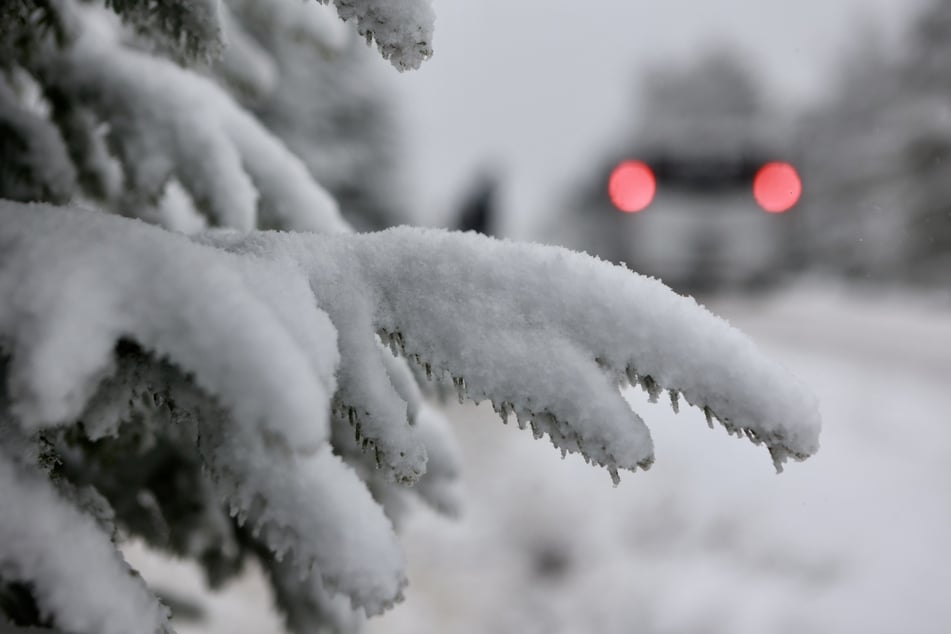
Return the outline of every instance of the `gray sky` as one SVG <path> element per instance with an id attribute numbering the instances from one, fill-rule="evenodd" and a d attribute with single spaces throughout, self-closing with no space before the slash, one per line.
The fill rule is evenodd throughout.
<path id="1" fill-rule="evenodd" d="M 762 74 L 764 94 L 774 103 L 814 101 L 828 84 L 837 56 L 868 21 L 877 24 L 885 41 L 894 41 L 914 0 L 520 0 L 434 0 L 437 13 L 435 55 L 420 70 L 395 77 L 408 126 L 408 141 L 420 217 L 436 221 L 467 187 L 477 166 L 491 160 L 507 169 L 505 198 L 508 231 L 519 233 L 528 214 L 538 214 L 564 187 L 566 179 L 576 179 L 589 161 L 635 111 L 637 69 L 647 63 L 686 61 L 712 43 L 733 42 Z"/>

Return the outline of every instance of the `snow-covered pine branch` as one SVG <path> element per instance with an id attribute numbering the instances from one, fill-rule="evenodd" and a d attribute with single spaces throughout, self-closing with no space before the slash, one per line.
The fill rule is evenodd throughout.
<path id="1" fill-rule="evenodd" d="M 248 108 L 304 162 L 316 180 L 336 197 L 346 220 L 360 230 L 373 230 L 399 223 L 409 217 L 410 202 L 406 186 L 403 136 L 398 114 L 390 97 L 392 84 L 402 80 L 377 60 L 376 51 L 367 48 L 350 23 L 341 22 L 332 6 L 276 0 L 233 0 L 227 27 L 229 45 L 215 70 Z"/>
<path id="2" fill-rule="evenodd" d="M 199 211 L 205 212 L 212 224 L 245 229 L 261 226 L 329 232 L 347 230 L 333 198 L 311 178 L 304 164 L 214 82 L 174 63 L 121 45 L 111 24 L 98 12 L 83 12 L 84 33 L 65 49 L 52 54 L 36 69 L 44 86 L 110 124 L 107 139 L 124 169 L 127 194 L 121 205 L 127 214 L 135 215 L 135 210 L 159 199 L 171 178 L 186 188 Z"/>
<path id="3" fill-rule="evenodd" d="M 358 434 L 391 460 L 405 476 L 419 471 L 413 443 L 393 434 L 405 408 L 375 353 L 374 332 L 396 353 L 423 367 L 427 374 L 448 375 L 459 390 L 460 399 L 489 400 L 503 416 L 511 414 L 564 451 L 577 452 L 612 471 L 650 467 L 654 452 L 646 426 L 621 397 L 616 386 L 627 381 L 645 388 L 654 399 L 666 390 L 675 408 L 680 396 L 735 433 L 767 446 L 779 470 L 787 457 L 804 458 L 818 449 L 819 418 L 816 403 L 801 384 L 757 352 L 750 340 L 689 298 L 676 295 L 658 281 L 578 253 L 559 248 L 500 241 L 477 235 L 396 227 L 379 233 L 329 237 L 287 233 L 219 234 L 209 239 L 234 252 L 298 264 L 306 273 L 317 300 L 337 327 L 341 359 L 338 396 Z"/>
<path id="4" fill-rule="evenodd" d="M 29 584 L 43 613 L 55 615 L 57 624 L 65 631 L 104 634 L 115 634 L 171 632 L 167 610 L 129 567 L 96 521 L 54 487 L 46 475 L 23 460 L 23 451 L 11 442 L 14 432 L 6 427 L 5 412 L 0 414 L 0 502 L 4 511 L 0 524 L 0 577 L 5 582 L 19 582 Z"/>
<path id="5" fill-rule="evenodd" d="M 224 44 L 220 0 L 105 0 L 107 4 L 132 25 L 164 47 L 183 59 L 207 59 L 218 55 Z M 332 0 L 341 20 L 353 21 L 359 33 L 370 43 L 375 43 L 382 56 L 400 70 L 415 69 L 432 55 L 432 40 L 435 17 L 430 0 Z M 300 0 L 281 0 L 287 4 Z M 315 0 L 326 5 L 330 0 Z"/>
<path id="6" fill-rule="evenodd" d="M 77 175 L 69 157 L 68 150 L 56 128 L 51 122 L 22 106 L 10 86 L 0 77 L 0 177 L 0 188 L 10 197 L 20 200 L 48 200 L 56 202 L 67 202 L 74 189 Z"/>
<path id="7" fill-rule="evenodd" d="M 202 59 L 206 60 L 219 56 L 224 46 L 221 22 L 221 0 L 105 0 L 105 5 L 111 8 L 143 35 L 154 40 L 158 45 L 184 60 Z"/>
<path id="8" fill-rule="evenodd" d="M 0 209 L 0 241 L 5 247 L 0 279 L 0 339 L 5 355 L 6 412 L 25 434 L 80 420 L 92 438 L 119 433 L 133 393 L 146 391 L 176 414 L 163 424 L 195 425 L 195 443 L 221 497 L 279 559 L 289 553 L 303 570 L 316 569 L 325 585 L 374 615 L 401 596 L 402 563 L 390 525 L 354 472 L 329 452 L 328 415 L 330 411 L 387 480 L 413 484 L 426 470 L 428 448 L 447 454 L 435 465 L 452 475 L 451 453 L 433 430 L 419 426 L 407 405 L 419 396 L 393 366 L 377 337 L 430 373 L 451 375 L 463 398 L 489 399 L 565 451 L 576 451 L 612 472 L 651 466 L 653 449 L 647 427 L 622 399 L 617 385 L 627 377 L 654 393 L 668 389 L 716 416 L 729 430 L 766 444 L 778 466 L 788 456 L 804 458 L 817 449 L 818 419 L 814 401 L 795 379 L 757 353 L 746 338 L 693 302 L 625 269 L 559 248 L 505 242 L 470 234 L 403 228 L 372 234 L 213 233 L 196 242 L 137 221 L 74 209 L 4 203 Z M 173 380 L 148 372 L 138 376 L 118 362 L 113 351 L 127 340 L 182 374 Z"/>
<path id="9" fill-rule="evenodd" d="M 450 232 L 401 228 L 370 234 L 351 233 L 335 202 L 295 155 L 212 78 L 163 58 L 163 50 L 180 62 L 213 53 L 226 38 L 230 15 L 215 2 L 112 0 L 106 3 L 136 28 L 131 31 L 95 2 L 21 0 L 0 5 L 0 124 L 12 130 L 0 143 L 0 197 L 59 204 L 0 202 L 0 507 L 19 511 L 0 515 L 0 594 L 15 583 L 34 604 L 40 621 L 78 634 L 171 632 L 165 610 L 110 543 L 123 532 L 202 564 L 215 586 L 237 573 L 245 556 L 259 556 L 290 628 L 297 634 L 327 626 L 348 632 L 400 599 L 407 579 L 394 530 L 413 495 L 446 514 L 457 510 L 458 451 L 446 421 L 423 401 L 415 376 L 450 379 L 462 399 L 491 400 L 503 418 L 509 414 L 564 452 L 577 452 L 612 473 L 650 467 L 654 453 L 648 429 L 622 398 L 618 386 L 636 382 L 655 398 L 668 389 L 675 410 L 681 396 L 734 433 L 766 445 L 778 469 L 788 457 L 803 459 L 818 448 L 819 421 L 815 401 L 797 380 L 756 352 L 749 340 L 688 298 L 678 297 L 660 283 L 582 254 Z M 338 12 L 400 69 L 415 67 L 431 53 L 432 15 L 428 0 L 333 0 Z M 223 72 L 234 83 L 265 94 L 273 78 L 265 43 L 233 26 L 239 54 Z M 332 49 L 334 36 L 315 22 L 297 23 L 306 37 Z M 209 225 L 231 227 L 187 237 L 138 219 L 191 233 L 201 226 L 195 208 Z M 92 199 L 116 215 L 65 203 Z M 244 0 L 232 0 L 235 11 L 251 11 Z M 259 231 L 271 227 L 316 233 Z"/>
<path id="10" fill-rule="evenodd" d="M 387 59 L 399 70 L 416 69 L 433 54 L 432 40 L 435 17 L 430 0 L 316 0 L 323 4 L 332 1 L 340 17 L 345 21 L 353 20 L 360 34 L 366 38 L 367 43 L 375 42 L 382 56 Z"/>

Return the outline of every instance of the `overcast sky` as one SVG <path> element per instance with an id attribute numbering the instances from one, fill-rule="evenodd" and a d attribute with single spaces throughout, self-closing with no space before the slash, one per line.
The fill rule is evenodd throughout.
<path id="1" fill-rule="evenodd" d="M 434 0 L 437 13 L 435 55 L 419 70 L 394 77 L 407 123 L 411 171 L 418 193 L 418 209 L 422 218 L 435 219 L 457 199 L 478 166 L 492 160 L 506 169 L 505 201 L 509 232 L 519 233 L 526 214 L 539 213 L 564 186 L 565 179 L 576 179 L 588 162 L 635 109 L 637 68 L 662 61 L 683 62 L 715 42 L 733 42 L 761 73 L 765 97 L 777 103 L 815 100 L 828 84 L 837 55 L 863 28 L 863 21 L 879 24 L 884 38 L 893 41 L 915 0 Z"/>

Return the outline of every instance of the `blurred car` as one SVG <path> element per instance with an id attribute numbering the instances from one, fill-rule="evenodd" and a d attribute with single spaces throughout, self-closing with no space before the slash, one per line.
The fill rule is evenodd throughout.
<path id="1" fill-rule="evenodd" d="M 562 218 L 555 240 L 616 262 L 623 262 L 637 272 L 661 278 L 668 285 L 685 292 L 705 292 L 730 289 L 756 289 L 768 284 L 796 265 L 795 207 L 765 210 L 754 195 L 754 182 L 770 168 L 786 164 L 773 161 L 775 155 L 758 148 L 740 153 L 727 152 L 702 156 L 654 150 L 636 161 L 651 171 L 655 189 L 648 206 L 636 211 L 619 209 L 611 194 L 611 181 L 631 160 L 626 158 L 606 162 L 600 169 L 600 176 L 587 186 L 585 201 L 571 208 L 570 218 Z M 788 191 L 787 199 L 793 203 L 797 193 L 794 182 L 771 185 Z"/>
<path id="2" fill-rule="evenodd" d="M 757 288 L 776 279 L 795 263 L 794 208 L 802 188 L 786 139 L 789 135 L 787 124 L 761 109 L 749 77 L 729 55 L 711 56 L 699 66 L 680 73 L 668 70 L 647 79 L 644 91 L 645 107 L 633 134 L 603 160 L 582 186 L 569 196 L 561 214 L 551 219 L 543 238 L 626 264 L 637 272 L 658 277 L 677 290 L 693 293 L 727 289 Z"/>
<path id="3" fill-rule="evenodd" d="M 781 217 L 777 208 L 764 209 L 755 198 L 754 183 L 757 177 L 776 164 L 766 152 L 753 150 L 742 154 L 725 153 L 700 156 L 654 153 L 643 161 L 652 171 L 656 180 L 656 192 L 650 206 L 623 219 L 627 248 L 626 263 L 641 273 L 660 277 L 673 286 L 692 291 L 707 291 L 722 288 L 754 288 L 769 282 L 790 264 L 791 256 L 787 218 Z M 791 198 L 796 197 L 795 184 L 783 185 Z M 601 213 L 618 213 L 607 209 Z"/>

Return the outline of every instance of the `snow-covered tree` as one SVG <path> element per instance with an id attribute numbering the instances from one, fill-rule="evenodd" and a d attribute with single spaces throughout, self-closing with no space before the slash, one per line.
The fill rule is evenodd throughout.
<path id="1" fill-rule="evenodd" d="M 862 34 L 840 62 L 839 77 L 834 93 L 821 103 L 805 111 L 800 118 L 798 141 L 801 149 L 803 174 L 806 185 L 799 215 L 800 244 L 806 263 L 814 270 L 852 276 L 880 276 L 897 273 L 904 248 L 902 229 L 906 223 L 902 202 L 906 199 L 907 173 L 902 169 L 901 149 L 908 131 L 908 119 L 901 99 L 899 61 L 881 45 L 870 25 L 858 30 Z"/>
<path id="2" fill-rule="evenodd" d="M 405 189 L 401 181 L 400 141 L 395 108 L 387 93 L 390 77 L 382 76 L 387 66 L 363 44 L 363 38 L 338 19 L 331 8 L 312 3 L 229 0 L 228 26 L 229 44 L 215 68 L 240 100 L 305 163 L 315 178 L 335 196 L 346 219 L 358 229 L 378 229 L 408 221 Z"/>
<path id="3" fill-rule="evenodd" d="M 914 96 L 916 103 L 908 118 L 914 127 L 903 147 L 903 159 L 914 176 L 914 187 L 908 188 L 911 215 L 908 272 L 915 279 L 941 284 L 946 281 L 946 272 L 951 264 L 951 185 L 947 176 L 948 164 L 951 159 L 951 132 L 948 125 L 951 120 L 951 72 L 944 61 L 951 52 L 951 4 L 945 0 L 931 0 L 914 23 L 910 42 L 911 55 L 902 71 L 901 87 L 906 95 Z"/>
<path id="4" fill-rule="evenodd" d="M 16 0 L 0 5 L 0 199 L 0 581 L 0 614 L 19 626 L 46 625 L 74 634 L 171 633 L 173 615 L 123 559 L 116 545 L 129 535 L 202 565 L 214 586 L 236 575 L 248 556 L 260 560 L 290 631 L 352 631 L 399 600 L 407 580 L 394 528 L 412 495 L 447 513 L 455 508 L 456 449 L 447 422 L 423 401 L 415 376 L 450 380 L 461 399 L 490 400 L 501 415 L 610 472 L 649 468 L 654 459 L 649 430 L 618 392 L 620 384 L 638 384 L 656 400 L 666 391 L 675 410 L 682 398 L 736 435 L 766 445 L 778 470 L 787 458 L 804 459 L 818 449 L 819 419 L 814 399 L 798 380 L 757 352 L 750 340 L 688 298 L 629 270 L 565 249 L 501 241 L 479 235 L 402 227 L 374 233 L 354 233 L 334 199 L 293 152 L 214 77 L 267 82 L 268 64 L 282 57 L 233 27 L 237 18 L 215 0 L 106 0 Z M 433 15 L 427 0 L 333 0 L 337 12 L 399 69 L 415 68 L 431 54 Z M 234 45 L 230 70 L 206 66 Z M 260 0 L 275 17 L 295 0 Z"/>
<path id="5" fill-rule="evenodd" d="M 803 242 L 811 264 L 848 275 L 881 280 L 900 280 L 943 285 L 951 259 L 951 186 L 947 177 L 947 163 L 951 156 L 951 135 L 947 124 L 951 119 L 950 74 L 945 64 L 951 33 L 951 5 L 945 0 L 927 2 L 903 37 L 898 51 L 886 50 L 874 28 L 865 27 L 841 65 L 835 93 L 803 118 L 800 138 L 807 186 L 803 203 Z"/>

